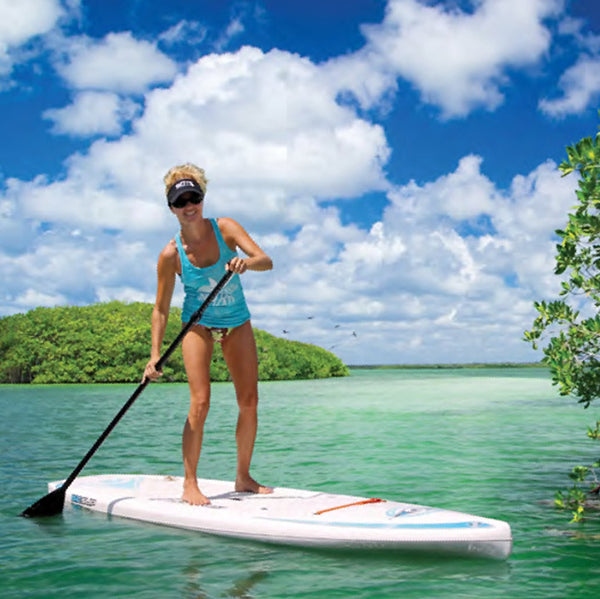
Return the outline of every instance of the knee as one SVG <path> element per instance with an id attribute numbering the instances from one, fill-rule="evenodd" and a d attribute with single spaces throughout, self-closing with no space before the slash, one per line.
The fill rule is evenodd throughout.
<path id="1" fill-rule="evenodd" d="M 197 425 L 203 425 L 207 417 L 210 405 L 210 401 L 208 397 L 192 397 L 191 399 L 188 417 L 189 422 L 192 426 Z"/>
<path id="2" fill-rule="evenodd" d="M 240 411 L 245 411 L 252 410 L 256 411 L 258 403 L 258 392 L 254 390 L 248 391 L 237 395 L 237 400 Z"/>

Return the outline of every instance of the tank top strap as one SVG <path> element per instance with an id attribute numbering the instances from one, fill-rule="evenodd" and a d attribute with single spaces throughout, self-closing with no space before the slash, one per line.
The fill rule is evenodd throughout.
<path id="1" fill-rule="evenodd" d="M 178 231 L 175 236 L 175 240 L 176 242 L 177 248 L 180 254 L 183 250 L 182 240 L 181 239 L 181 235 L 180 231 Z"/>
<path id="2" fill-rule="evenodd" d="M 220 255 L 219 262 L 223 267 L 234 257 L 238 255 L 236 250 L 232 250 L 226 243 L 221 232 L 216 219 L 209 219 L 213 227 L 219 248 L 219 253 Z"/>
<path id="3" fill-rule="evenodd" d="M 182 275 L 191 263 L 188 258 L 183 245 L 181 237 L 181 233 L 182 232 L 178 231 L 175 237 L 176 244 L 180 260 L 182 272 Z"/>
<path id="4" fill-rule="evenodd" d="M 221 232 L 216 218 L 211 218 L 210 221 L 214 231 L 218 244 L 222 255 L 222 250 L 228 248 L 225 242 Z"/>

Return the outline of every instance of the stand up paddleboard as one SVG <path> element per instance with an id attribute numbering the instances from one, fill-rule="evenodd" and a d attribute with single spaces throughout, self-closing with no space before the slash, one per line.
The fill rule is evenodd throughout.
<path id="1" fill-rule="evenodd" d="M 277 487 L 268 495 L 235 492 L 233 482 L 200 479 L 199 486 L 212 503 L 208 506 L 192 506 L 181 501 L 183 478 L 174 476 L 113 474 L 77 477 L 67 490 L 66 501 L 76 506 L 117 516 L 217 535 L 265 542 L 309 547 L 421 551 L 500 559 L 505 559 L 511 554 L 512 540 L 510 525 L 503 521 L 479 517 L 454 511 L 379 499 Z M 48 484 L 50 492 L 60 487 L 63 481 L 55 481 Z"/>

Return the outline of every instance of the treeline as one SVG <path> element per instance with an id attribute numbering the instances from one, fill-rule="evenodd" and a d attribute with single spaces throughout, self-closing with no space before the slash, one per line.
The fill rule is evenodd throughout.
<path id="1" fill-rule="evenodd" d="M 150 325 L 152 305 L 140 302 L 127 304 L 114 301 L 82 307 L 37 308 L 27 313 L 0 318 L 0 383 L 106 383 L 139 382 L 149 357 L 150 347 Z M 348 368 L 334 355 L 320 347 L 278 338 L 255 328 L 259 365 L 259 380 L 313 379 L 349 375 Z M 186 380 L 181 350 L 179 347 L 164 365 L 162 382 L 182 382 Z M 229 377 L 219 344 L 215 344 L 215 349 L 211 366 L 211 380 L 226 381 Z M 181 328 L 180 308 L 172 308 L 167 327 L 163 349 L 176 337 Z"/>

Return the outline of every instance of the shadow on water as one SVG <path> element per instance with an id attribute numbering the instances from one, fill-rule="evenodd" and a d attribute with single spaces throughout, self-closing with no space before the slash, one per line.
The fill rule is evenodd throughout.
<path id="1" fill-rule="evenodd" d="M 256 586 L 267 578 L 268 572 L 260 570 L 244 576 L 234 581 L 232 586 L 221 593 L 221 597 L 236 599 L 250 599 L 256 596 L 252 592 Z M 186 597 L 193 599 L 211 599 L 212 596 L 208 590 L 204 590 L 198 580 L 202 577 L 203 569 L 201 566 L 191 565 L 184 572 L 186 576 L 189 580 L 184 588 Z"/>
<path id="2" fill-rule="evenodd" d="M 247 599 L 261 596 L 261 588 L 263 584 L 284 590 L 288 584 L 293 585 L 308 572 L 319 570 L 320 584 L 332 584 L 336 587 L 370 584 L 396 587 L 396 580 L 439 579 L 451 581 L 455 584 L 481 582 L 492 584 L 509 579 L 512 571 L 510 560 L 504 561 L 401 551 L 345 550 L 294 547 L 217 537 L 189 531 L 177 531 L 207 539 L 232 556 L 231 566 L 239 568 L 239 576 L 229 574 L 229 583 L 218 592 L 220 597 Z M 215 597 L 211 577 L 214 564 L 194 552 L 194 556 L 188 565 L 181 570 L 185 583 L 183 588 L 186 597 L 197 599 L 210 599 Z M 308 596 L 317 589 L 307 589 Z M 240 556 L 244 556 L 243 562 L 239 562 Z M 330 589 L 322 595 L 328 596 Z"/>
<path id="3" fill-rule="evenodd" d="M 500 578 L 508 576 L 511 571 L 511 560 L 498 560 L 474 556 L 468 556 L 428 551 L 414 551 L 403 549 L 380 550 L 374 549 L 338 549 L 316 548 L 303 548 L 285 547 L 286 551 L 297 552 L 315 556 L 319 558 L 337 561 L 350 567 L 359 564 L 370 567 L 386 569 L 396 567 L 411 569 L 416 568 L 422 571 L 431 570 L 443 570 L 454 573 L 456 577 L 485 576 Z"/>
<path id="4" fill-rule="evenodd" d="M 62 512 L 60 514 L 49 517 L 37 518 L 21 518 L 25 526 L 36 527 L 40 534 L 43 535 L 59 537 L 63 537 L 70 533 L 65 524 L 66 520 Z M 15 517 L 21 517 L 20 514 L 15 514 Z"/>

